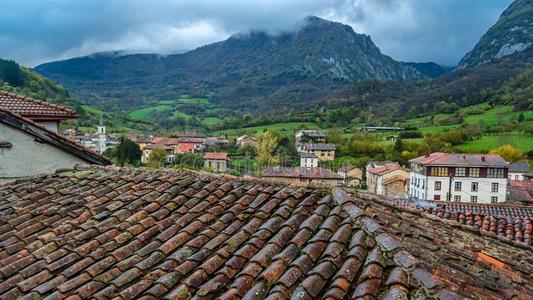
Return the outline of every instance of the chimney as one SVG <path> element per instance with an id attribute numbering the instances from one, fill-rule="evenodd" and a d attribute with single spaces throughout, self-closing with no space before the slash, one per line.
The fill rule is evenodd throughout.
<path id="1" fill-rule="evenodd" d="M 485 156 L 481 156 L 481 161 L 485 162 L 486 159 Z"/>
<path id="2" fill-rule="evenodd" d="M 430 153 L 426 153 L 425 156 L 426 157 L 430 157 Z"/>
<path id="3" fill-rule="evenodd" d="M 466 155 L 463 155 L 463 159 L 466 160 Z"/>

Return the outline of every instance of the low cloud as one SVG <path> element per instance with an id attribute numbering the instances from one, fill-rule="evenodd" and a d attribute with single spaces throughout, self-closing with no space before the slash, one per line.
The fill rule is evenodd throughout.
<path id="1" fill-rule="evenodd" d="M 369 34 L 382 52 L 398 60 L 411 61 L 433 61 L 452 66 L 474 45 L 482 34 L 496 21 L 500 13 L 510 4 L 510 0 L 350 0 L 231 0 L 227 1 L 207 0 L 161 0 L 156 2 L 149 0 L 86 0 L 82 1 L 60 0 L 7 0 L 0 11 L 0 57 L 14 59 L 25 65 L 33 66 L 43 62 L 105 51 L 119 50 L 148 53 L 171 53 L 200 46 L 222 40 L 234 33 L 260 29 L 276 32 L 292 28 L 308 15 L 314 15 L 351 25 L 356 32 Z"/>

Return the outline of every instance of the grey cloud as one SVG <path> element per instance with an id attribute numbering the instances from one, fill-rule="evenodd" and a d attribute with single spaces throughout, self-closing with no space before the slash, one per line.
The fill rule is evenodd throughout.
<path id="1" fill-rule="evenodd" d="M 51 60 L 89 54 L 94 52 L 116 50 L 126 50 L 130 52 L 145 52 L 168 53 L 178 50 L 195 48 L 204 44 L 225 39 L 232 34 L 253 29 L 263 29 L 275 32 L 292 28 L 308 15 L 314 15 L 349 24 L 358 32 L 369 34 L 384 53 L 396 59 L 408 61 L 435 61 L 447 65 L 455 64 L 465 52 L 469 50 L 509 4 L 510 0 L 287 0 L 158 0 L 0 0 L 2 4 L 0 11 L 0 57 L 14 59 L 25 65 L 31 66 Z"/>

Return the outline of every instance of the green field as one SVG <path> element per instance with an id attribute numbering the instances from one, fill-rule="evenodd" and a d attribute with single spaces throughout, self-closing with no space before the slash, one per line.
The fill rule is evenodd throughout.
<path id="1" fill-rule="evenodd" d="M 224 121 L 222 119 L 214 117 L 207 117 L 202 120 L 202 125 L 207 126 L 211 126 L 220 124 Z"/>
<path id="2" fill-rule="evenodd" d="M 308 129 L 319 129 L 318 125 L 314 123 L 310 122 L 288 122 L 286 123 L 278 123 L 260 126 L 249 127 L 238 129 L 221 130 L 213 132 L 213 134 L 218 135 L 224 135 L 228 136 L 233 137 L 243 134 L 255 134 L 262 131 L 266 130 L 270 130 L 275 131 L 286 134 L 291 134 L 299 128 L 305 127 Z"/>
<path id="3" fill-rule="evenodd" d="M 533 137 L 529 136 L 514 134 L 509 135 L 490 135 L 484 136 L 477 140 L 468 142 L 464 144 L 456 146 L 455 149 L 462 152 L 487 152 L 500 146 L 503 145 L 509 144 L 523 151 L 523 152 L 527 152 L 533 149 Z"/>
<path id="4" fill-rule="evenodd" d="M 105 112 L 101 110 L 91 106 L 85 105 L 81 105 L 82 109 L 87 112 L 97 115 L 103 114 L 107 114 Z"/>
<path id="5" fill-rule="evenodd" d="M 157 104 L 157 105 L 150 107 L 143 108 L 133 111 L 128 114 L 129 117 L 135 120 L 139 120 L 143 121 L 147 120 L 152 112 L 157 111 L 168 111 L 172 110 L 172 106 L 167 104 Z"/>

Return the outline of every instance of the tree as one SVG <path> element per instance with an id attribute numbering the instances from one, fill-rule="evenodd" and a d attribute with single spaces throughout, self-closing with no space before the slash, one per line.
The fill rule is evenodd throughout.
<path id="1" fill-rule="evenodd" d="M 399 153 L 400 153 L 400 155 L 404 148 L 404 145 L 402 139 L 399 137 L 397 137 L 394 146 L 394 152 Z"/>
<path id="2" fill-rule="evenodd" d="M 509 144 L 498 147 L 489 152 L 491 153 L 489 154 L 496 154 L 501 156 L 505 161 L 510 162 L 515 162 L 520 161 L 524 159 L 524 156 L 521 150 L 518 149 Z"/>
<path id="3" fill-rule="evenodd" d="M 152 150 L 149 156 L 149 166 L 154 167 L 158 167 L 158 168 L 164 165 L 166 161 L 167 155 L 166 151 L 162 149 L 156 149 Z"/>
<path id="4" fill-rule="evenodd" d="M 277 146 L 278 142 L 276 137 L 269 130 L 258 135 L 257 140 L 256 150 L 257 156 L 257 165 L 260 170 L 267 166 L 273 166 L 279 163 L 279 157 L 272 155 Z"/>
<path id="5" fill-rule="evenodd" d="M 122 137 L 120 143 L 118 147 L 116 153 L 119 164 L 122 166 L 127 163 L 137 166 L 141 160 L 142 152 L 140 148 L 137 144 L 130 140 L 126 138 Z"/>
<path id="6" fill-rule="evenodd" d="M 343 144 L 346 142 L 344 136 L 343 138 L 343 134 L 342 130 L 339 129 L 335 127 L 336 128 L 332 128 L 327 131 L 327 142 L 330 143 L 338 145 Z"/>

